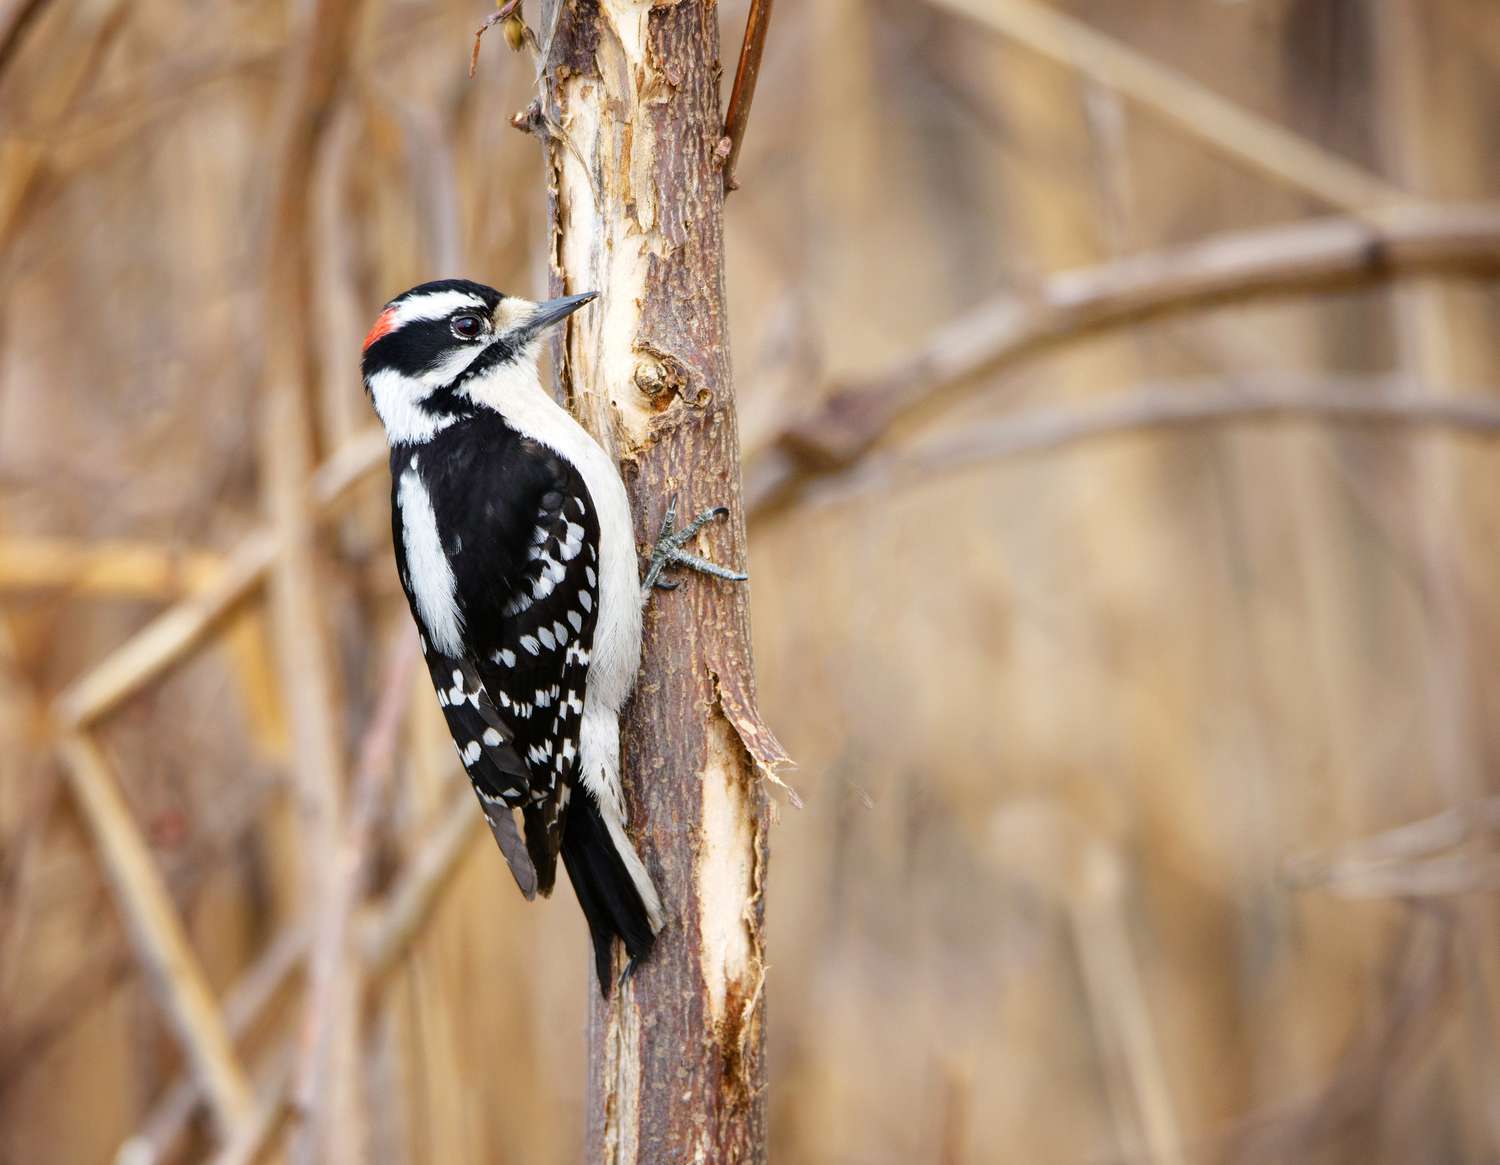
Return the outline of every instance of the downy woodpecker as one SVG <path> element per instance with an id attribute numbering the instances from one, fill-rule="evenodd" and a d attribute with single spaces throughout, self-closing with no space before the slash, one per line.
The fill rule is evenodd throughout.
<path id="1" fill-rule="evenodd" d="M 550 894 L 560 853 L 590 928 L 601 990 L 610 992 L 610 942 L 618 935 L 634 964 L 648 955 L 665 918 L 658 892 L 626 833 L 619 760 L 619 716 L 639 668 L 643 601 L 665 565 L 675 562 L 727 578 L 744 578 L 684 551 L 686 541 L 723 509 L 708 510 L 679 530 L 670 507 L 642 590 L 626 488 L 611 457 L 543 388 L 537 371 L 541 334 L 594 298 L 593 292 L 536 304 L 463 279 L 423 283 L 389 302 L 364 340 L 362 377 L 390 442 L 394 554 L 439 702 L 488 824 L 524 895 Z M 520 809 L 524 843 L 513 814 Z"/>

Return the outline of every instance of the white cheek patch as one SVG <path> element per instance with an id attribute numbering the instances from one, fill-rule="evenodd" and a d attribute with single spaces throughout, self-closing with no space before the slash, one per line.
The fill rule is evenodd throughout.
<path id="1" fill-rule="evenodd" d="M 373 402 L 390 439 L 394 442 L 421 443 L 456 421 L 457 417 L 430 412 L 424 405 L 431 394 L 456 380 L 483 352 L 483 346 L 476 344 L 458 349 L 418 376 L 411 377 L 389 369 L 376 372 L 367 379 Z"/>
<path id="2" fill-rule="evenodd" d="M 456 417 L 433 414 L 423 408 L 423 403 L 432 390 L 425 382 L 426 378 L 410 378 L 392 370 L 382 370 L 368 377 L 367 381 L 375 408 L 392 443 L 423 443 L 455 421 Z"/>

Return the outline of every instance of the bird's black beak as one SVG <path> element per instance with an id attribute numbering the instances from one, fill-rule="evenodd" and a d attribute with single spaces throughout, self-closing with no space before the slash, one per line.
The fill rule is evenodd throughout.
<path id="1" fill-rule="evenodd" d="M 525 325 L 528 331 L 535 334 L 561 321 L 588 303 L 597 298 L 598 293 L 591 291 L 583 293 L 559 298 L 540 303 L 535 314 Z"/>

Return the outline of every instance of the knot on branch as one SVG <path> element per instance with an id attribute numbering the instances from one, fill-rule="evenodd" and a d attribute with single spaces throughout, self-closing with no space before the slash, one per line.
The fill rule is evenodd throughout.
<path id="1" fill-rule="evenodd" d="M 533 100 L 525 109 L 514 114 L 510 121 L 512 127 L 535 136 L 545 141 L 548 136 L 548 126 L 539 101 Z"/>
<path id="2" fill-rule="evenodd" d="M 633 377 L 635 385 L 646 397 L 653 412 L 660 413 L 668 409 L 675 398 L 694 408 L 701 408 L 707 405 L 712 396 L 711 391 L 700 383 L 696 388 L 692 387 L 694 378 L 688 366 L 675 356 L 649 344 L 637 344 L 638 359 Z"/>

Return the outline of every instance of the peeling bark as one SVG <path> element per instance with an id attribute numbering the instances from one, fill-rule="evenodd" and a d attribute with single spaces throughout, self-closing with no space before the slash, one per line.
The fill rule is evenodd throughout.
<path id="1" fill-rule="evenodd" d="M 649 547 L 669 498 L 677 496 L 681 514 L 722 502 L 732 518 L 705 528 L 698 550 L 724 564 L 743 568 L 745 558 L 738 444 L 725 321 L 722 237 L 723 177 L 713 158 L 720 134 L 717 10 L 713 3 L 574 0 L 543 12 L 542 27 L 557 21 L 546 72 L 546 114 L 529 121 L 545 141 L 552 215 L 553 293 L 598 290 L 600 304 L 573 325 L 558 357 L 569 402 L 578 417 L 619 456 L 631 489 L 640 546 Z M 595 996 L 591 1015 L 588 1160 L 606 1163 L 765 1161 L 763 880 L 767 857 L 767 798 L 762 780 L 788 759 L 756 713 L 746 588 L 696 577 L 654 600 L 647 612 L 643 669 L 623 729 L 624 775 L 633 833 L 670 917 L 652 958 L 605 1004 Z"/>

